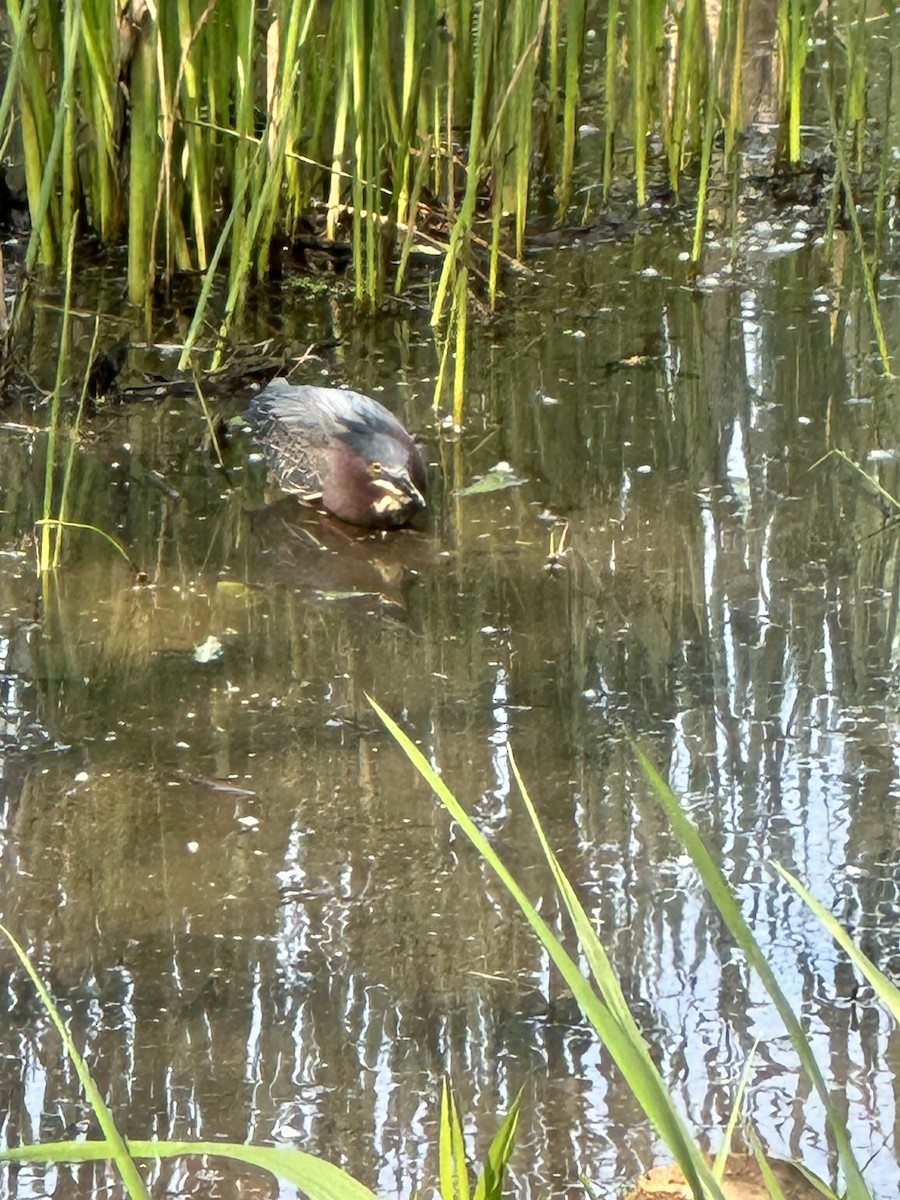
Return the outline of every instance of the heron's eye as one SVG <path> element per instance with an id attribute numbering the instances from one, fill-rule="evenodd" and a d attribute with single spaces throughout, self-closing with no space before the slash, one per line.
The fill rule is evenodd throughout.
<path id="1" fill-rule="evenodd" d="M 382 463 L 376 461 L 369 464 L 369 470 L 371 475 L 376 476 L 381 475 L 383 471 Z"/>

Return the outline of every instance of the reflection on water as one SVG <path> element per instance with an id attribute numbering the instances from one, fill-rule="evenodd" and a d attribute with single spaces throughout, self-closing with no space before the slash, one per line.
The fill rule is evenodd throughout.
<path id="1" fill-rule="evenodd" d="M 563 924 L 511 782 L 505 748 L 512 743 L 549 829 L 618 966 L 627 996 L 690 1123 L 716 1147 L 746 1054 L 761 1038 L 747 1108 L 771 1151 L 826 1174 L 834 1167 L 820 1112 L 770 1005 L 721 926 L 637 772 L 631 739 L 638 736 L 689 806 L 808 1026 L 879 1197 L 895 1194 L 898 1038 L 836 950 L 770 867 L 780 861 L 801 875 L 888 974 L 899 977 L 900 851 L 896 714 L 898 543 L 876 496 L 844 461 L 819 459 L 836 446 L 898 494 L 896 402 L 868 359 L 864 315 L 829 290 L 816 249 L 759 253 L 693 287 L 668 239 L 558 251 L 521 288 L 510 318 L 476 337 L 469 425 L 460 442 L 440 440 L 427 426 L 433 349 L 423 320 L 364 326 L 336 307 L 295 312 L 297 342 L 342 328 L 342 358 L 316 369 L 381 396 L 426 438 L 436 482 L 433 527 L 389 536 L 359 534 L 282 503 L 267 507 L 258 470 L 238 437 L 221 468 L 203 451 L 204 419 L 183 400 L 110 409 L 93 421 L 77 455 L 72 516 L 115 533 L 150 580 L 145 584 L 97 538 L 73 530 L 63 571 L 38 581 L 26 535 L 40 509 L 44 443 L 10 414 L 0 458 L 0 578 L 3 772 L 0 835 L 1 917 L 30 948 L 129 1137 L 277 1139 L 330 1157 L 387 1194 L 407 1194 L 432 1179 L 438 1078 L 449 1071 L 480 1150 L 520 1086 L 528 1088 L 516 1183 L 524 1195 L 580 1193 L 579 1174 L 616 1186 L 652 1162 L 660 1149 L 614 1070 L 507 900 L 379 729 L 364 698 L 369 691 L 416 736 L 557 927 Z M 0 1126 L 8 1143 L 92 1131 L 91 1118 L 20 970 L 2 955 L 6 1017 L 0 1033 Z M 4 1175 L 2 1195 L 87 1194 L 102 1169 Z M 156 1168 L 168 1194 L 207 1194 L 212 1163 Z M 460 496 L 460 488 L 501 460 L 529 483 L 506 491 Z M 208 662 L 195 649 L 212 637 L 223 649 Z M 550 570 L 565 522 L 567 550 Z"/>

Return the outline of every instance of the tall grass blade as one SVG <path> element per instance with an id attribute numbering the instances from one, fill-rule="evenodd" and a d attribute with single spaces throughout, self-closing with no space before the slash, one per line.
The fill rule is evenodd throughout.
<path id="1" fill-rule="evenodd" d="M 604 999 L 597 996 L 590 983 L 502 862 L 491 844 L 475 825 L 444 782 L 437 774 L 419 749 L 370 696 L 369 702 L 388 731 L 484 860 L 491 868 L 520 909 L 573 994 L 582 1011 L 601 1038 L 643 1110 L 667 1145 L 697 1196 L 724 1200 L 721 1190 L 686 1126 L 640 1035 L 635 1036 L 633 1018 L 623 1021 Z M 599 945 L 569 883 L 564 894 L 578 912 L 578 930 L 589 930 L 591 938 Z M 597 958 L 595 945 L 590 952 Z"/>
<path id="2" fill-rule="evenodd" d="M 442 1200 L 469 1200 L 470 1192 L 462 1127 L 457 1106 L 454 1100 L 448 1079 L 444 1077 L 442 1081 L 439 1132 L 439 1167 L 440 1193 Z"/>
<path id="3" fill-rule="evenodd" d="M 160 103 L 156 65 L 156 39 L 158 35 L 155 23 L 147 16 L 137 32 L 131 67 L 130 93 L 131 115 L 129 148 L 128 259 L 127 271 L 129 300 L 136 305 L 143 304 L 149 297 L 156 272 L 153 254 L 155 217 L 152 209 L 148 209 L 148 196 L 157 196 L 160 180 L 161 152 L 158 134 Z"/>
<path id="4" fill-rule="evenodd" d="M 48 571 L 58 559 L 61 534 L 59 525 L 52 519 L 54 510 L 57 443 L 61 431 L 62 411 L 62 389 L 68 364 L 69 336 L 71 321 L 71 300 L 74 277 L 73 265 L 75 229 L 74 223 L 70 228 L 67 251 L 67 265 L 66 286 L 55 382 L 51 399 L 47 435 L 42 511 L 41 534 L 38 569 L 41 573 Z M 54 540 L 51 532 L 55 528 L 56 535 Z"/>
<path id="5" fill-rule="evenodd" d="M 605 203 L 608 199 L 613 180 L 614 151 L 618 117 L 618 108 L 616 88 L 617 65 L 619 56 L 618 24 L 619 16 L 619 0 L 609 0 L 607 11 L 607 22 L 605 52 L 605 75 L 604 94 L 606 110 L 602 182 L 602 195 Z"/>
<path id="6" fill-rule="evenodd" d="M 194 1156 L 219 1157 L 263 1169 L 280 1179 L 301 1189 L 310 1200 L 378 1200 L 376 1194 L 338 1167 L 299 1150 L 254 1146 L 241 1143 L 206 1141 L 193 1142 L 129 1141 L 124 1144 L 132 1159 L 151 1159 L 164 1160 Z M 112 1139 L 64 1142 L 29 1146 L 0 1151 L 0 1161 L 19 1162 L 94 1162 L 113 1157 L 115 1145 Z"/>
<path id="7" fill-rule="evenodd" d="M 718 84 L 725 44 L 725 32 L 720 26 L 713 56 L 714 61 L 707 66 L 707 83 L 703 119 L 703 128 L 701 152 L 701 164 L 694 232 L 691 256 L 694 262 L 699 261 L 705 217 L 714 137 L 718 119 Z"/>
<path id="8" fill-rule="evenodd" d="M 476 1185 L 473 1200 L 502 1200 L 506 1171 L 513 1152 L 518 1124 L 521 1102 L 523 1094 L 520 1090 L 490 1145 L 486 1159 Z"/>
<path id="9" fill-rule="evenodd" d="M 811 910 L 831 936 L 851 960 L 873 989 L 878 997 L 891 1014 L 895 1022 L 900 1027 L 900 990 L 865 954 L 839 923 L 791 872 L 776 862 L 774 868 Z"/>
<path id="10" fill-rule="evenodd" d="M 566 0 L 566 23 L 565 90 L 563 120 L 563 150 L 558 189 L 560 213 L 564 213 L 569 203 L 572 173 L 574 166 L 576 131 L 576 117 L 580 96 L 580 77 L 583 52 L 585 21 L 585 0 Z"/>
<path id="11" fill-rule="evenodd" d="M 635 3 L 628 6 L 629 24 L 629 54 L 631 71 L 634 150 L 634 171 L 637 203 L 639 208 L 643 208 L 646 202 L 647 146 L 650 131 L 649 124 L 648 74 L 647 63 L 650 59 L 646 46 L 647 39 L 646 24 L 648 17 L 643 3 Z"/>
<path id="12" fill-rule="evenodd" d="M 103 1145 L 105 1153 L 101 1157 L 109 1157 L 114 1161 L 129 1195 L 134 1200 L 149 1200 L 149 1192 L 145 1186 L 126 1142 L 117 1129 L 111 1113 L 91 1076 L 86 1064 L 77 1049 L 49 993 L 32 965 L 26 952 L 7 928 L 0 924 L 0 931 L 10 944 L 37 991 L 45 1010 L 60 1036 L 105 1138 Z M 1 1157 L 13 1160 L 17 1151 L 5 1151 Z"/>
<path id="13" fill-rule="evenodd" d="M 20 9 L 16 0 L 9 0 L 9 13 L 16 33 L 7 67 L 7 72 L 0 101 L 0 140 L 5 141 L 8 122 L 18 81 L 19 72 L 27 39 L 20 35 L 19 30 L 28 28 L 36 0 L 26 0 Z"/>
<path id="14" fill-rule="evenodd" d="M 66 40 L 62 84 L 48 151 L 43 163 L 43 170 L 37 206 L 33 213 L 32 232 L 25 258 L 25 268 L 30 271 L 38 257 L 39 246 L 46 251 L 46 243 L 41 235 L 52 206 L 59 209 L 59 198 L 57 194 L 56 171 L 57 163 L 62 150 L 66 126 L 69 118 L 72 91 L 74 82 L 77 44 L 80 34 L 81 0 L 74 0 L 70 16 L 65 21 Z M 43 261 L 56 261 L 55 249 L 51 249 L 50 260 L 42 253 Z M 61 217 L 58 213 L 53 223 L 61 228 Z M 50 241 L 52 248 L 53 237 L 51 233 Z M 71 206 L 71 194 L 68 201 Z M 72 225 L 71 216 L 68 224 Z"/>
<path id="15" fill-rule="evenodd" d="M 814 1087 L 824 1108 L 829 1129 L 836 1145 L 840 1164 L 845 1179 L 847 1200 L 872 1200 L 851 1146 L 847 1129 L 834 1108 L 828 1089 L 803 1028 L 745 920 L 737 902 L 710 854 L 697 828 L 684 813 L 675 795 L 640 749 L 636 752 L 643 770 L 676 833 L 693 861 L 712 899 L 731 933 L 765 986 L 785 1026 L 803 1067 Z"/>

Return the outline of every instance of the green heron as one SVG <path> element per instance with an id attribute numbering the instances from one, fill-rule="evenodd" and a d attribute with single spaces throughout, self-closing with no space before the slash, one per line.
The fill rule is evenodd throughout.
<path id="1" fill-rule="evenodd" d="M 408 432 L 391 413 L 375 400 L 354 391 L 290 384 L 284 379 L 274 379 L 253 398 L 246 417 L 266 450 L 269 466 L 283 490 L 298 494 L 304 502 L 317 504 L 341 520 L 365 527 L 383 529 L 401 527 L 426 507 L 427 473 L 421 454 Z"/>

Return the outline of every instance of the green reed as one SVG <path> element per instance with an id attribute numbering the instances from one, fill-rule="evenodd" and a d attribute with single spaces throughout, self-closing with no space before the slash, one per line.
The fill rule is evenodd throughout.
<path id="1" fill-rule="evenodd" d="M 0 104 L 0 138 L 15 116 L 16 144 L 24 162 L 33 232 L 28 265 L 61 263 L 72 223 L 109 244 L 128 236 L 128 297 L 141 306 L 169 287 L 177 273 L 228 272 L 227 299 L 215 319 L 196 314 L 194 338 L 205 328 L 224 334 L 243 304 L 249 279 L 266 275 L 272 253 L 305 222 L 351 242 L 356 300 L 367 308 L 404 286 L 417 244 L 439 250 L 443 258 L 432 319 L 441 336 L 456 340 L 456 280 L 465 267 L 469 289 L 492 308 L 502 301 L 504 255 L 522 255 L 534 197 L 555 190 L 561 220 L 567 219 L 576 188 L 608 198 L 614 185 L 630 180 L 638 206 L 645 205 L 650 186 L 665 179 L 674 194 L 699 194 L 694 245 L 697 252 L 717 171 L 730 171 L 748 116 L 744 68 L 760 46 L 747 43 L 748 0 L 660 0 L 595 7 L 582 0 L 398 0 L 393 5 L 346 0 L 273 0 L 264 6 L 240 0 L 175 0 L 170 4 L 121 8 L 100 0 L 74 0 L 60 11 L 57 0 L 8 0 L 13 39 L 9 76 Z M 859 175 L 869 115 L 869 7 L 860 0 L 839 0 L 822 16 L 810 0 L 779 0 L 770 18 L 785 151 L 790 162 L 800 162 L 803 94 L 811 34 L 829 30 L 847 80 L 843 135 L 853 144 L 848 165 Z M 579 150 L 578 123 L 587 98 L 603 115 L 602 161 L 595 163 Z M 430 232 L 420 229 L 426 200 Z"/>
<path id="2" fill-rule="evenodd" d="M 149 1200 L 150 1193 L 137 1166 L 137 1160 L 159 1161 L 199 1155 L 227 1160 L 264 1171 L 298 1188 L 312 1200 L 377 1200 L 376 1194 L 342 1168 L 301 1150 L 222 1141 L 190 1142 L 126 1140 L 77 1046 L 50 993 L 22 945 L 4 925 L 0 924 L 0 936 L 9 944 L 36 991 L 43 1010 L 58 1033 L 103 1137 L 94 1139 L 23 1145 L 0 1149 L 0 1162 L 77 1164 L 107 1160 L 113 1163 L 130 1200 Z M 502 1200 L 508 1166 L 514 1150 L 522 1099 L 520 1090 L 492 1139 L 472 1189 L 461 1114 L 446 1076 L 441 1082 L 437 1160 L 441 1200 Z"/>
<path id="3" fill-rule="evenodd" d="M 565 873 L 551 845 L 511 750 L 508 754 L 509 765 L 523 805 L 532 824 L 541 855 L 553 876 L 560 913 L 564 913 L 578 948 L 577 958 L 563 945 L 569 936 L 549 927 L 522 886 L 426 756 L 389 715 L 370 696 L 369 703 L 397 745 L 495 876 L 519 909 L 615 1063 L 642 1110 L 675 1159 L 697 1200 L 724 1200 L 722 1182 L 725 1157 L 740 1099 L 734 1105 L 722 1152 L 710 1166 L 653 1058 L 646 1040 L 630 1010 L 612 962 L 575 888 Z M 656 801 L 689 856 L 721 918 L 753 974 L 761 981 L 777 1011 L 806 1076 L 824 1112 L 842 1176 L 845 1200 L 874 1200 L 855 1153 L 846 1114 L 832 1095 L 809 1038 L 754 935 L 731 887 L 710 853 L 702 832 L 687 816 L 677 797 L 644 753 L 635 753 Z M 786 869 L 774 863 L 778 875 L 792 887 L 871 985 L 894 1020 L 900 1022 L 900 990 L 869 960 L 838 923 Z M 833 1191 L 804 1168 L 802 1172 L 825 1196 L 835 1196 Z M 746 1067 L 737 1094 L 746 1087 Z"/>

